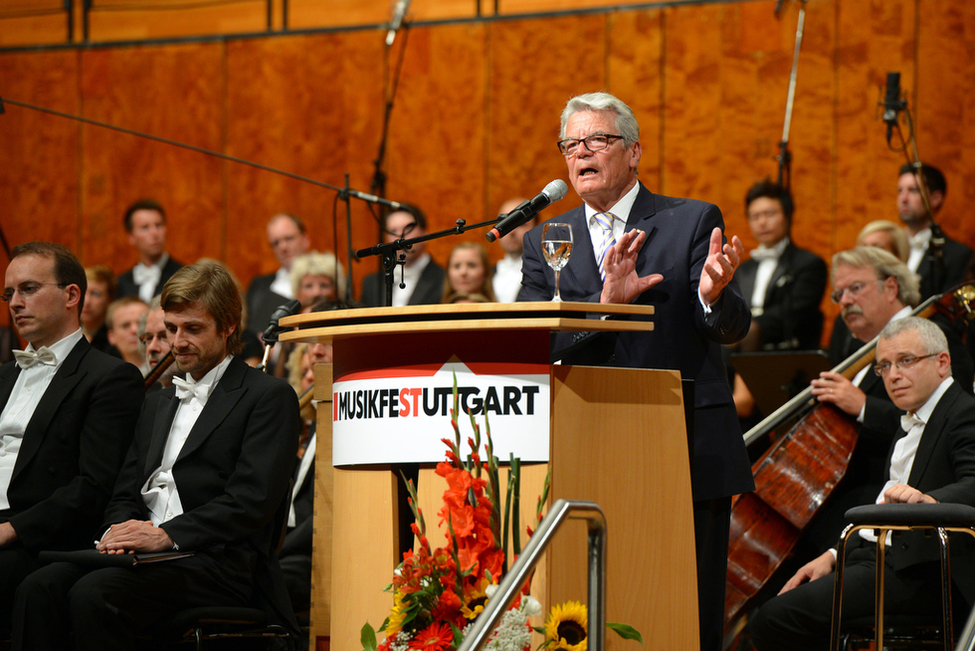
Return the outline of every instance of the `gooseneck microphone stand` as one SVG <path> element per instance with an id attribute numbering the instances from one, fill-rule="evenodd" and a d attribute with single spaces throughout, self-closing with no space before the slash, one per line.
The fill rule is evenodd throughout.
<path id="1" fill-rule="evenodd" d="M 931 239 L 922 264 L 927 263 L 930 259 L 931 269 L 931 289 L 934 294 L 940 293 L 944 285 L 946 273 L 943 250 L 945 242 L 945 235 L 934 217 L 930 201 L 930 192 L 923 173 L 923 166 L 917 148 L 913 121 L 906 99 L 898 97 L 893 120 L 888 121 L 888 146 L 892 151 L 904 153 L 906 161 L 912 168 L 915 179 L 923 204 L 927 221 L 931 231 Z M 890 129 L 896 132 L 901 143 L 900 148 L 890 144 Z M 906 139 L 897 116 L 902 110 L 908 133 Z"/>
<path id="2" fill-rule="evenodd" d="M 403 267 L 406 261 L 405 251 L 410 249 L 415 244 L 459 234 L 478 228 L 495 225 L 507 215 L 501 215 L 495 219 L 468 225 L 464 219 L 458 219 L 455 226 L 449 229 L 408 239 L 402 237 L 392 242 L 382 243 L 357 251 L 355 256 L 360 259 L 375 255 L 381 256 L 384 286 L 384 307 L 391 306 L 394 280 L 394 271 L 397 266 L 401 266 L 400 288 L 405 288 Z"/>

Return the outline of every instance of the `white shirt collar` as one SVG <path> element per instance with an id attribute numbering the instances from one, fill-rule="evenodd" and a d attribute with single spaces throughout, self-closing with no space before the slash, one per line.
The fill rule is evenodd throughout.
<path id="1" fill-rule="evenodd" d="M 638 194 L 641 186 L 638 180 L 631 189 L 626 193 L 606 212 L 610 213 L 617 219 L 626 222 L 629 216 Z M 587 222 L 591 224 L 593 216 L 600 213 L 585 202 L 584 206 Z"/>
<path id="2" fill-rule="evenodd" d="M 47 347 L 56 355 L 57 362 L 54 368 L 58 369 L 64 360 L 78 342 L 84 336 L 80 327 L 74 332 L 66 336 L 57 342 Z M 24 349 L 32 353 L 36 350 L 31 342 Z"/>

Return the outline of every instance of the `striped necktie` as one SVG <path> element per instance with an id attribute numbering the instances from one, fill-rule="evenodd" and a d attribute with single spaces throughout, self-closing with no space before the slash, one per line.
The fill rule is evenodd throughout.
<path id="1" fill-rule="evenodd" d="M 602 239 L 595 252 L 596 261 L 599 269 L 601 280 L 605 280 L 604 260 L 609 248 L 614 245 L 616 241 L 613 230 L 614 216 L 610 213 L 596 213 L 593 218 L 600 227 L 602 231 Z"/>

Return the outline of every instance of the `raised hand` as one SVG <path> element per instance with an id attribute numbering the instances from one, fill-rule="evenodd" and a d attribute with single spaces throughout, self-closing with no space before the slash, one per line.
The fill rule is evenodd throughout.
<path id="1" fill-rule="evenodd" d="M 722 291 L 733 278 L 735 271 L 740 264 L 744 246 L 736 235 L 726 244 L 722 245 L 722 231 L 716 226 L 711 235 L 708 256 L 703 267 L 699 285 L 700 296 L 707 305 L 712 305 L 719 299 Z"/>
<path id="2" fill-rule="evenodd" d="M 613 303 L 628 304 L 645 291 L 663 280 L 663 275 L 653 274 L 643 277 L 638 276 L 636 270 L 636 261 L 641 247 L 646 238 L 646 233 L 641 230 L 630 230 L 623 234 L 617 242 L 607 251 L 604 261 L 605 278 L 600 299 L 600 303 Z"/>

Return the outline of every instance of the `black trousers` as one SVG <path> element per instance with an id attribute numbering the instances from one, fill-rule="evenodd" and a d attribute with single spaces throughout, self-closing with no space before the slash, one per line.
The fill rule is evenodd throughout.
<path id="1" fill-rule="evenodd" d="M 26 577 L 39 566 L 34 554 L 29 553 L 16 543 L 14 545 L 0 549 L 0 639 L 5 639 L 10 635 L 12 622 L 13 597 L 17 588 Z"/>
<path id="2" fill-rule="evenodd" d="M 701 651 L 722 651 L 725 598 L 730 528 L 731 497 L 693 502 L 697 572 L 700 642 Z"/>
<path id="3" fill-rule="evenodd" d="M 137 649 L 136 634 L 171 614 L 190 607 L 209 605 L 248 606 L 254 569 L 221 567 L 215 559 L 199 553 L 188 558 L 127 568 L 106 568 L 94 569 L 69 563 L 55 563 L 37 570 L 21 583 L 14 600 L 13 648 L 37 651 L 52 651 L 70 648 L 68 621 L 75 634 L 75 648 L 80 650 Z"/>
<path id="4" fill-rule="evenodd" d="M 754 645 L 760 651 L 814 651 L 828 648 L 829 642 L 835 575 L 832 573 L 815 581 L 803 584 L 766 602 L 757 612 L 750 622 L 750 631 Z M 914 615 L 937 614 L 941 612 L 941 592 L 940 567 L 938 563 L 924 563 L 896 572 L 888 565 L 885 577 L 885 616 L 896 622 L 896 613 L 908 613 Z M 843 619 L 858 617 L 872 617 L 874 613 L 876 550 L 871 544 L 853 549 L 848 553 L 843 582 Z"/>

